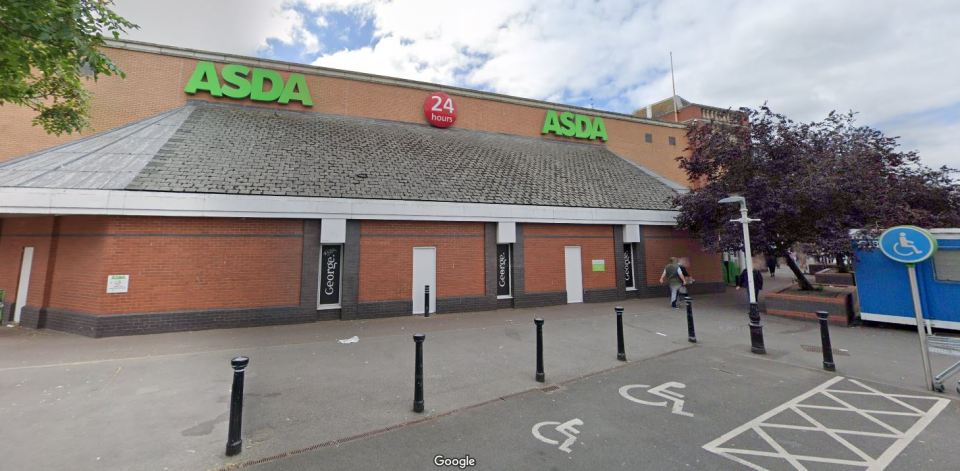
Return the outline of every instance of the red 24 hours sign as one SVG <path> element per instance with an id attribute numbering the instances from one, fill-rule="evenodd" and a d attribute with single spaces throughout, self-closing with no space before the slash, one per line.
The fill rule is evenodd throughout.
<path id="1" fill-rule="evenodd" d="M 434 92 L 427 96 L 423 106 L 424 115 L 428 122 L 433 126 L 441 128 L 446 128 L 453 125 L 457 117 L 456 107 L 451 97 L 445 93 L 441 92 Z"/>

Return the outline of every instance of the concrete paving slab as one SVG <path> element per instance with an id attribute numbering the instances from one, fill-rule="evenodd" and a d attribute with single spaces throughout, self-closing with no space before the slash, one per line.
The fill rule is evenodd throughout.
<path id="1" fill-rule="evenodd" d="M 545 317 L 546 384 L 556 384 L 624 365 L 616 360 L 614 302 L 529 309 L 413 317 L 95 339 L 48 331 L 0 328 L 0 415 L 8 432 L 0 443 L 3 464 L 19 469 L 213 469 L 388 428 L 539 388 L 534 380 L 534 317 Z M 733 381 L 730 387 L 742 394 L 776 392 L 776 385 L 754 385 L 747 379 L 772 369 L 819 371 L 821 354 L 804 350 L 801 345 L 819 345 L 819 332 L 814 322 L 764 317 L 768 355 L 759 358 L 749 352 L 745 305 L 738 292 L 696 298 L 694 307 L 700 343 L 693 347 L 738 357 L 737 361 L 696 360 L 713 375 Z M 836 357 L 839 374 L 922 392 L 923 378 L 915 332 L 901 329 L 831 328 L 834 344 L 849 354 Z M 635 363 L 688 348 L 685 317 L 661 299 L 623 301 L 627 357 Z M 228 360 L 239 353 L 252 357 L 247 377 L 243 454 L 230 460 L 223 456 L 231 372 Z M 426 332 L 426 415 L 412 413 L 413 332 Z M 338 340 L 358 336 L 358 343 L 340 344 Z M 951 359 L 934 357 L 935 368 Z M 942 397 L 957 397 L 950 387 Z"/>
<path id="2" fill-rule="evenodd" d="M 843 436 L 856 436 L 856 453 L 824 431 L 769 427 L 746 429 L 750 434 L 724 436 L 807 393 L 822 394 L 824 383 L 845 378 L 801 367 L 772 368 L 763 359 L 744 359 L 730 352 L 695 347 L 564 384 L 552 392 L 534 391 L 372 437 L 298 453 L 257 465 L 253 469 L 312 469 L 322 465 L 325 469 L 436 469 L 435 456 L 475 458 L 475 469 L 738 469 L 739 463 L 716 451 L 722 449 L 742 461 L 771 469 L 794 469 L 791 459 L 809 469 L 866 469 L 867 465 L 852 466 L 848 463 L 872 461 L 893 469 L 951 469 L 960 463 L 953 455 L 952 444 L 924 428 L 936 422 L 938 429 L 960 425 L 960 414 L 955 405 L 938 410 L 934 417 L 909 438 L 904 448 L 921 439 L 928 452 L 922 459 L 914 454 L 900 456 L 900 450 L 884 455 L 896 445 L 896 438 L 852 434 L 863 431 L 851 423 Z M 626 400 L 620 393 L 623 387 L 636 384 L 657 385 L 673 382 L 687 387 L 672 386 L 664 391 L 683 392 L 684 408 L 694 416 L 678 415 L 671 404 L 663 407 Z M 635 397 L 654 404 L 663 398 L 642 387 L 630 390 Z M 911 391 L 873 384 L 885 394 L 916 394 Z M 930 404 L 951 402 L 933 395 L 922 395 L 931 397 Z M 706 444 L 718 441 L 722 448 L 707 449 Z M 728 375 L 720 370 L 735 371 L 738 375 Z"/>

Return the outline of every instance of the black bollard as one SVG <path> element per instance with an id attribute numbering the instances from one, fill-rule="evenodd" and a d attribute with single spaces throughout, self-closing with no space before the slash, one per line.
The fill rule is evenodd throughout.
<path id="1" fill-rule="evenodd" d="M 683 296 L 686 303 L 686 314 L 688 333 L 688 342 L 693 343 L 697 343 L 697 338 L 696 338 L 694 322 L 693 317 L 692 298 L 688 296 Z"/>
<path id="2" fill-rule="evenodd" d="M 241 356 L 231 359 L 231 365 L 234 371 L 233 380 L 231 391 L 230 415 L 229 420 L 228 439 L 226 447 L 226 456 L 232 456 L 239 454 L 242 448 L 241 430 L 242 426 L 242 417 L 243 397 L 244 379 L 245 369 L 249 362 L 249 358 Z"/>
<path id="3" fill-rule="evenodd" d="M 534 320 L 536 327 L 536 371 L 535 380 L 542 383 L 545 382 L 545 377 L 543 359 L 543 352 L 542 329 L 544 321 L 542 318 L 535 318 Z"/>
<path id="4" fill-rule="evenodd" d="M 429 285 L 425 285 L 424 313 L 425 317 L 429 317 L 430 315 L 430 289 Z"/>
<path id="5" fill-rule="evenodd" d="M 420 333 L 412 335 L 415 342 L 415 381 L 414 402 L 413 411 L 421 414 L 424 410 L 423 371 L 423 351 L 422 346 L 425 339 L 425 334 L 418 334 Z"/>
<path id="6" fill-rule="evenodd" d="M 626 361 L 626 360 L 623 331 L 622 316 L 624 309 L 623 307 L 619 306 L 615 307 L 617 330 L 617 350 L 618 348 L 617 359 L 620 361 Z"/>
<path id="7" fill-rule="evenodd" d="M 749 325 L 751 340 L 751 352 L 757 354 L 766 354 L 761 321 L 759 309 L 757 303 L 750 303 L 749 318 Z"/>
<path id="8" fill-rule="evenodd" d="M 835 363 L 833 358 L 833 354 L 827 321 L 829 314 L 825 311 L 817 311 L 816 313 L 820 326 L 820 330 L 823 359 L 823 368 L 827 371 L 836 371 Z"/>

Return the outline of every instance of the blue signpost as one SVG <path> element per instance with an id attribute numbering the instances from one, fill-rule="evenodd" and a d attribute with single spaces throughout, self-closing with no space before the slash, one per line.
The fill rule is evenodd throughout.
<path id="1" fill-rule="evenodd" d="M 881 252 L 894 261 L 906 264 L 922 353 L 925 378 L 927 387 L 934 391 L 933 380 L 923 316 L 920 299 L 915 265 L 930 258 L 937 251 L 937 241 L 929 232 L 921 228 L 913 226 L 896 226 L 888 229 L 882 233 L 879 239 L 879 244 Z"/>

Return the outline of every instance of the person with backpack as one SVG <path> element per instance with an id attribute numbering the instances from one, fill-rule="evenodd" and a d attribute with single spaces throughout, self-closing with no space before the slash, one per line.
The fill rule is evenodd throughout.
<path id="1" fill-rule="evenodd" d="M 676 257 L 670 257 L 669 262 L 665 267 L 660 279 L 660 284 L 662 284 L 666 281 L 670 289 L 671 308 L 678 309 L 677 300 L 680 288 L 686 283 L 686 279 L 682 273 Z"/>

